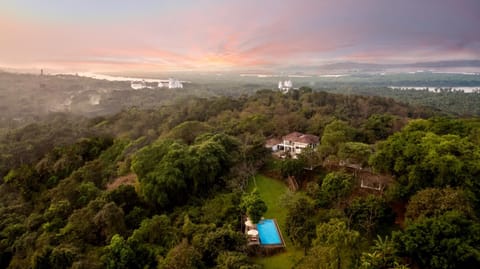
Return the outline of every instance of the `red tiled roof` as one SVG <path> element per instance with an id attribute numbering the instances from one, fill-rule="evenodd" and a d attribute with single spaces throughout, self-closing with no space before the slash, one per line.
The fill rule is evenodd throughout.
<path id="1" fill-rule="evenodd" d="M 268 139 L 265 144 L 266 147 L 272 147 L 274 146 L 282 143 L 282 140 L 281 140 L 277 138 L 270 138 L 272 139 Z"/>
<path id="2" fill-rule="evenodd" d="M 283 137 L 283 140 L 287 140 L 288 141 L 304 143 L 309 144 L 317 144 L 319 141 L 319 137 L 314 135 L 309 134 L 305 134 L 298 132 L 293 132 Z"/>

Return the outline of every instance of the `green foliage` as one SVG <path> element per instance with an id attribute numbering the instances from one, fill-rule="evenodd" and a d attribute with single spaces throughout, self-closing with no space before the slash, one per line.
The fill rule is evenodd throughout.
<path id="1" fill-rule="evenodd" d="M 314 168 L 319 166 L 321 163 L 321 157 L 318 151 L 312 148 L 307 148 L 302 150 L 301 154 L 297 155 L 298 159 L 302 161 L 305 169 L 313 170 Z M 300 175 L 298 176 L 301 176 L 301 172 Z"/>
<path id="2" fill-rule="evenodd" d="M 335 120 L 325 126 L 324 132 L 323 132 L 318 150 L 323 158 L 327 158 L 328 156 L 337 154 L 341 144 L 346 142 L 353 141 L 356 131 L 346 122 L 338 120 Z"/>
<path id="3" fill-rule="evenodd" d="M 219 226 L 223 224 L 227 224 L 236 225 L 238 222 L 238 217 L 241 214 L 239 206 L 241 198 L 239 193 L 230 193 L 226 194 L 217 194 L 214 198 L 206 200 L 204 204 L 201 209 L 202 217 L 201 216 L 202 223 L 214 223 Z"/>
<path id="4" fill-rule="evenodd" d="M 122 269 L 139 268 L 143 268 L 138 266 L 136 262 L 135 253 L 124 239 L 120 235 L 116 234 L 111 238 L 110 243 L 107 247 L 107 253 L 105 256 L 105 267 L 108 269 Z"/>
<path id="5" fill-rule="evenodd" d="M 155 260 L 155 256 L 151 249 L 147 247 L 142 243 L 131 237 L 127 240 L 126 240 L 121 236 L 117 234 L 112 237 L 110 244 L 105 247 L 105 253 L 102 259 L 105 267 L 108 268 L 139 268 L 137 269 L 151 268 L 155 267 L 156 262 Z"/>
<path id="6" fill-rule="evenodd" d="M 56 176 L 60 178 L 64 178 L 68 176 L 87 162 L 93 160 L 99 156 L 101 152 L 110 147 L 113 143 L 113 139 L 109 137 L 94 137 L 90 138 L 84 138 L 80 139 L 74 144 L 66 146 L 60 146 L 55 148 L 41 160 L 40 160 L 36 166 L 37 171 L 41 176 L 45 178 L 53 176 Z"/>
<path id="7" fill-rule="evenodd" d="M 444 189 L 438 188 L 428 188 L 420 191 L 411 197 L 406 209 L 405 217 L 408 219 L 413 221 L 422 217 L 430 217 L 439 216 L 449 211 L 454 210 L 461 212 L 468 217 L 473 217 L 474 215 L 472 204 L 469 200 L 466 192 L 460 189 L 453 189 L 449 187 Z"/>
<path id="8" fill-rule="evenodd" d="M 31 198 L 32 194 L 40 189 L 40 183 L 38 179 L 38 175 L 35 172 L 31 166 L 25 165 L 20 166 L 20 167 L 10 170 L 8 174 L 4 178 L 4 182 L 11 185 L 18 189 L 24 198 L 29 199 Z"/>
<path id="9" fill-rule="evenodd" d="M 125 234 L 126 230 L 124 218 L 124 213 L 122 209 L 118 207 L 115 203 L 111 202 L 105 204 L 98 212 L 93 218 L 93 222 L 99 231 L 101 238 L 105 238 L 107 242 L 116 234 L 120 234 L 121 235 Z"/>
<path id="10" fill-rule="evenodd" d="M 183 240 L 181 242 L 169 251 L 164 260 L 160 261 L 158 268 L 163 269 L 191 269 L 202 268 L 204 267 L 201 259 L 201 255 L 198 250 L 197 250 L 186 241 L 188 240 Z"/>
<path id="11" fill-rule="evenodd" d="M 78 254 L 76 250 L 71 248 L 71 247 L 66 246 L 64 247 L 57 247 L 53 249 L 50 255 L 49 259 L 51 267 L 50 268 L 54 269 L 69 268 L 74 260 L 76 256 Z"/>
<path id="12" fill-rule="evenodd" d="M 402 131 L 391 136 L 383 143 L 379 144 L 378 151 L 371 157 L 371 163 L 377 170 L 391 173 L 396 176 L 399 186 L 397 195 L 402 198 L 406 198 L 419 190 L 429 187 L 464 186 L 469 186 L 474 193 L 480 193 L 475 179 L 480 173 L 480 148 L 478 144 L 474 144 L 469 138 L 450 134 L 435 134 L 429 130 L 436 130 L 434 122 L 420 120 L 422 121 L 413 121 Z"/>
<path id="13" fill-rule="evenodd" d="M 58 114 L 53 114 L 48 117 L 39 120 L 37 115 L 34 123 L 29 124 L 22 123 L 20 128 L 14 129 L 10 129 L 6 132 L 0 132 L 0 177 L 5 176 L 9 170 L 20 167 L 25 164 L 34 164 L 44 157 L 47 153 L 52 151 L 52 149 L 63 146 L 73 144 L 79 139 L 83 137 L 91 137 L 100 134 L 96 131 L 90 129 L 88 121 L 83 118 L 76 117 L 72 115 Z"/>
<path id="14" fill-rule="evenodd" d="M 263 263 L 291 267 L 301 255 L 301 250 L 291 246 L 290 237 L 297 246 L 303 246 L 308 254 L 297 266 L 309 268 L 359 268 L 360 247 L 355 232 L 332 222 L 319 224 L 319 229 L 327 231 L 314 233 L 317 222 L 344 217 L 343 204 L 351 192 L 353 180 L 340 172 L 329 175 L 319 184 L 310 182 L 308 192 L 315 200 L 299 196 L 290 196 L 290 203 L 279 204 L 279 199 L 287 189 L 284 182 L 256 175 L 268 153 L 263 144 L 266 138 L 278 136 L 294 131 L 308 131 L 316 134 L 325 133 L 320 152 L 306 151 L 295 161 L 286 160 L 282 169 L 284 174 L 307 180 L 303 170 L 321 164 L 321 157 L 343 158 L 347 161 L 364 164 L 370 153 L 370 146 L 355 141 L 374 143 L 399 129 L 408 118 L 423 115 L 429 111 L 396 103 L 391 100 L 375 97 L 336 95 L 303 89 L 287 95 L 271 91 L 235 98 L 187 98 L 150 110 L 136 108 L 126 109 L 113 116 L 88 119 L 58 114 L 18 129 L 0 129 L 0 257 L 0 268 L 156 268 L 255 268 L 246 257 L 245 236 L 239 232 L 242 211 L 252 215 L 276 218 L 282 231 L 287 232 L 287 251 L 270 259 L 261 259 Z M 406 197 L 427 186 L 453 186 L 457 188 L 412 197 L 407 213 L 409 227 L 427 219 L 439 218 L 452 210 L 459 210 L 465 213 L 467 221 L 451 227 L 467 227 L 466 232 L 475 235 L 477 227 L 474 222 L 480 204 L 479 161 L 480 123 L 475 119 L 434 118 L 430 120 L 412 121 L 402 132 L 387 139 L 372 159 L 385 172 L 390 172 L 398 179 L 399 193 Z M 382 215 L 385 204 L 372 198 L 352 199 L 345 212 L 349 218 L 348 226 L 364 231 L 389 223 Z M 361 261 L 397 268 L 399 261 L 392 257 L 390 243 L 385 247 L 373 247 Z M 247 181 L 254 177 L 264 200 L 255 198 L 243 205 L 240 192 L 230 193 L 237 180 L 245 191 Z M 121 185 L 117 188 L 106 190 L 106 184 L 119 176 L 130 172 L 130 166 L 138 176 L 139 186 Z M 468 242 L 467 246 L 459 244 L 459 248 L 478 248 L 475 237 L 469 242 L 459 232 L 451 236 L 451 241 Z M 313 201 L 316 206 L 337 205 L 336 209 L 315 209 Z M 152 97 L 173 94 L 144 91 Z M 127 99 L 131 91 L 115 91 Z M 444 248 L 434 253 L 439 256 L 451 249 Z M 403 254 L 409 259 L 414 255 L 404 249 Z M 148 104 L 158 105 L 152 98 Z"/>
<path id="15" fill-rule="evenodd" d="M 166 134 L 165 138 L 174 140 L 178 139 L 187 144 L 191 144 L 195 141 L 196 137 L 197 137 L 212 130 L 212 127 L 205 123 L 197 121 L 186 121 L 176 126 L 172 129 Z"/>
<path id="16" fill-rule="evenodd" d="M 64 238 L 70 242 L 74 242 L 82 246 L 86 243 L 96 245 L 100 245 L 106 243 L 105 238 L 100 237 L 100 227 L 94 224 L 94 219 L 104 206 L 106 202 L 97 199 L 90 202 L 87 207 L 75 210 L 69 217 L 66 225 L 62 228 L 60 232 L 64 237 Z M 99 224 L 102 224 L 103 228 L 106 228 L 104 236 L 111 235 L 108 223 L 115 229 L 119 223 L 121 229 L 121 220 L 106 218 L 110 215 L 106 211 L 107 209 L 112 208 L 113 214 L 110 216 L 115 217 L 121 216 L 121 211 L 116 210 L 114 206 L 112 205 L 104 209 L 103 213 L 98 215 L 97 220 Z"/>
<path id="17" fill-rule="evenodd" d="M 357 164 L 361 165 L 363 167 L 367 166 L 369 158 L 373 151 L 371 146 L 363 143 L 357 142 L 347 142 L 340 145 L 338 153 L 338 157 L 348 163 Z"/>
<path id="18" fill-rule="evenodd" d="M 251 193 L 247 193 L 243 195 L 240 205 L 241 210 L 248 215 L 248 216 L 252 222 L 253 223 L 258 223 L 263 215 L 267 210 L 268 209 L 266 204 L 265 203 L 261 198 L 259 193 L 258 190 L 254 189 Z"/>
<path id="19" fill-rule="evenodd" d="M 313 247 L 308 255 L 300 261 L 296 268 L 323 268 L 334 269 L 353 268 L 358 267 L 359 259 L 359 250 L 360 236 L 358 232 L 353 230 L 349 230 L 344 221 L 337 219 L 332 219 L 327 223 L 322 223 L 317 226 L 317 237 L 313 242 Z"/>
<path id="20" fill-rule="evenodd" d="M 442 215 L 429 218 L 421 218 L 411 224 L 402 232 L 396 232 L 393 234 L 396 245 L 400 255 L 407 255 L 410 257 L 423 268 L 478 268 L 480 265 L 480 224 L 468 219 L 458 211 L 451 211 Z"/>
<path id="21" fill-rule="evenodd" d="M 112 145 L 101 153 L 99 157 L 101 161 L 105 163 L 114 164 L 122 158 L 125 150 L 131 143 L 131 141 L 127 139 L 115 139 Z"/>
<path id="22" fill-rule="evenodd" d="M 389 135 L 393 134 L 393 130 L 395 117 L 390 114 L 372 114 L 363 125 L 363 129 L 369 141 L 372 142 L 386 139 Z"/>
<path id="23" fill-rule="evenodd" d="M 188 175 L 193 181 L 193 193 L 208 193 L 211 188 L 216 182 L 220 176 L 225 174 L 228 170 L 231 164 L 231 162 L 228 149 L 232 146 L 228 144 L 232 141 L 221 141 L 224 139 L 231 139 L 229 138 L 223 138 L 217 135 L 204 140 L 198 139 L 196 144 L 190 147 L 189 152 L 190 159 L 188 165 L 190 170 Z M 204 139 L 206 137 L 200 137 Z"/>
<path id="24" fill-rule="evenodd" d="M 165 255 L 169 249 L 176 245 L 178 241 L 178 231 L 171 223 L 169 218 L 165 215 L 154 215 L 151 219 L 147 219 L 143 220 L 139 228 L 135 230 L 129 240 L 133 240 L 142 244 L 147 244 L 151 250 L 155 252 L 156 255 Z"/>
<path id="25" fill-rule="evenodd" d="M 142 192 L 146 200 L 162 208 L 182 202 L 184 195 L 187 189 L 187 184 L 185 181 L 185 176 L 183 172 L 186 168 L 185 160 L 187 157 L 187 149 L 183 145 L 176 143 L 172 143 L 169 141 L 161 141 L 163 142 L 144 148 L 138 152 L 133 161 L 132 168 L 138 176 L 141 186 Z"/>
<path id="26" fill-rule="evenodd" d="M 33 258 L 31 266 L 32 268 L 41 269 L 46 268 L 57 269 L 70 268 L 77 254 L 75 250 L 69 247 L 63 246 L 53 248 L 48 246 L 42 250 L 36 253 Z"/>
<path id="27" fill-rule="evenodd" d="M 295 245 L 303 247 L 305 252 L 311 245 L 312 240 L 316 237 L 315 231 L 316 225 L 314 217 L 316 213 L 313 201 L 309 198 L 305 196 L 301 195 L 297 195 L 287 202 L 288 213 L 287 214 L 285 226 L 286 228 L 286 234 L 292 241 Z"/>
<path id="28" fill-rule="evenodd" d="M 365 198 L 355 198 L 348 206 L 345 210 L 345 214 L 350 222 L 350 226 L 357 230 L 364 231 L 368 235 L 370 235 L 378 229 L 380 225 L 387 225 L 392 223 L 394 217 L 392 212 L 383 198 L 374 195 L 370 195 Z"/>
<path id="29" fill-rule="evenodd" d="M 192 245 L 197 249 L 201 250 L 202 259 L 207 267 L 212 267 L 216 262 L 217 257 L 224 251 L 241 251 L 244 249 L 246 242 L 246 238 L 242 233 L 235 231 L 229 226 L 223 226 L 204 233 L 196 233 L 192 240 Z"/>
<path id="30" fill-rule="evenodd" d="M 143 202 L 138 195 L 133 185 L 120 185 L 119 187 L 112 190 L 106 194 L 106 198 L 110 201 L 114 202 L 117 205 L 122 209 L 125 215 L 125 222 L 128 228 L 137 227 L 145 216 L 148 210 Z"/>
<path id="31" fill-rule="evenodd" d="M 328 199 L 333 203 L 339 203 L 341 200 L 343 198 L 350 194 L 353 188 L 354 184 L 354 180 L 352 176 L 346 173 L 342 172 L 332 172 L 327 174 L 323 180 L 321 186 L 321 190 L 324 196 Z"/>
<path id="32" fill-rule="evenodd" d="M 284 178 L 290 177 L 291 176 L 297 178 L 295 179 L 300 179 L 303 177 L 304 173 L 304 169 L 307 165 L 305 159 L 303 158 L 299 158 L 297 159 L 286 159 L 282 161 L 280 169 L 281 173 Z"/>
<path id="33" fill-rule="evenodd" d="M 249 257 L 245 254 L 246 253 L 229 251 L 229 252 L 221 252 L 217 258 L 217 266 L 214 268 L 223 269 L 258 269 L 263 268 L 260 266 L 251 264 Z"/>
<path id="34" fill-rule="evenodd" d="M 399 258 L 397 255 L 397 251 L 395 248 L 394 242 L 387 236 L 383 238 L 377 235 L 377 239 L 374 241 L 374 245 L 371 247 L 370 252 L 366 252 L 362 253 L 361 260 L 361 269 L 379 269 L 400 268 L 404 268 L 407 266 L 399 264 Z"/>
<path id="35" fill-rule="evenodd" d="M 237 148 L 237 141 L 229 136 L 223 135 L 204 135 L 197 138 L 195 144 L 188 146 L 167 140 L 163 140 L 142 149 L 136 154 L 131 167 L 138 176 L 140 183 L 142 192 L 146 200 L 161 208 L 185 203 L 188 197 L 185 193 L 202 196 L 209 193 L 214 187 L 223 184 L 221 177 L 227 173 L 234 160 Z"/>
<path id="36" fill-rule="evenodd" d="M 455 80 L 465 86 L 474 86 L 479 85 L 477 81 L 467 77 L 466 75 L 461 78 L 456 78 L 449 75 L 440 75 L 429 73 L 424 74 L 419 77 L 418 73 L 409 78 L 407 74 L 397 74 L 384 79 L 388 80 L 380 84 L 386 87 L 375 87 L 370 86 L 372 77 L 366 76 L 362 82 L 369 85 L 366 87 L 358 87 L 352 92 L 356 94 L 374 96 L 378 98 L 382 97 L 391 98 L 399 102 L 409 103 L 416 106 L 427 107 L 431 107 L 449 114 L 458 115 L 465 115 L 476 116 L 480 115 L 480 111 L 478 104 L 480 101 L 480 94 L 476 93 L 467 93 L 456 91 L 451 91 L 451 82 Z M 387 87 L 393 83 L 397 85 L 416 85 L 420 86 L 425 85 L 425 80 L 437 87 L 447 87 L 443 90 L 438 89 L 434 92 L 424 90 L 412 89 L 392 89 Z M 352 94 L 351 87 L 346 88 L 338 87 L 338 81 L 335 86 L 328 90 L 329 92 L 349 94 Z"/>
<path id="37" fill-rule="evenodd" d="M 61 228 L 65 225 L 68 218 L 72 211 L 71 205 L 68 200 L 61 200 L 51 204 L 49 208 L 45 211 L 43 216 L 48 222 L 43 227 L 50 231 L 55 231 Z"/>
<path id="38" fill-rule="evenodd" d="M 101 192 L 95 185 L 93 182 L 83 182 L 78 186 L 77 190 L 78 194 L 78 197 L 76 205 L 81 206 L 79 207 L 85 206 L 92 200 L 96 199 L 100 194 Z"/>

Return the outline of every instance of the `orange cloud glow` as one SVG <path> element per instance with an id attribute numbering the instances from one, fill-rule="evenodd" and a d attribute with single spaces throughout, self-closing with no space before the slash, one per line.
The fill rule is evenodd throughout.
<path id="1" fill-rule="evenodd" d="M 278 67 L 293 65 L 311 65 L 339 61 L 396 62 L 455 59 L 480 59 L 480 36 L 475 26 L 480 24 L 480 2 L 473 0 L 459 0 L 454 3 L 431 0 L 419 1 L 408 0 L 391 3 L 381 0 L 365 0 L 361 3 L 353 0 L 323 1 L 308 0 L 264 1 L 245 0 L 241 1 L 183 0 L 176 2 L 147 2 L 141 1 L 137 4 L 107 0 L 99 2 L 88 0 L 75 2 L 53 1 L 49 7 L 32 0 L 20 1 L 0 4 L 0 66 L 36 66 L 85 71 L 129 70 L 133 69 L 150 71 L 169 70 L 230 70 L 246 68 Z"/>

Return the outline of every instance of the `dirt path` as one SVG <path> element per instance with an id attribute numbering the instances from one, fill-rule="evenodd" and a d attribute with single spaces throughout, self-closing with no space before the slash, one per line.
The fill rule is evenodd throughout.
<path id="1" fill-rule="evenodd" d="M 117 188 L 122 185 L 130 185 L 134 186 L 138 181 L 136 174 L 132 173 L 121 177 L 116 178 L 113 182 L 109 183 L 106 187 L 109 191 Z"/>

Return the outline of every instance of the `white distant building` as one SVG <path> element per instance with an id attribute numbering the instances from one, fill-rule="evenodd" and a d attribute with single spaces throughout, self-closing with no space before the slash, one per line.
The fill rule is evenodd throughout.
<path id="1" fill-rule="evenodd" d="M 131 88 L 135 90 L 142 89 L 146 88 L 147 86 L 145 81 L 143 80 L 141 81 L 132 81 L 131 84 Z"/>
<path id="2" fill-rule="evenodd" d="M 159 81 L 158 84 L 158 88 L 168 87 L 168 83 L 169 85 L 168 81 Z"/>
<path id="3" fill-rule="evenodd" d="M 183 88 L 183 85 L 181 81 L 171 78 L 168 81 L 168 87 L 169 89 L 178 88 Z"/>
<path id="4" fill-rule="evenodd" d="M 162 88 L 167 87 L 170 89 L 179 88 L 183 88 L 183 83 L 176 79 L 170 78 L 167 80 L 163 80 L 158 82 L 158 88 Z"/>
<path id="5" fill-rule="evenodd" d="M 285 93 L 289 91 L 289 90 L 293 88 L 293 84 L 291 80 L 286 80 L 284 81 L 279 81 L 278 86 L 279 90 L 280 90 Z"/>

